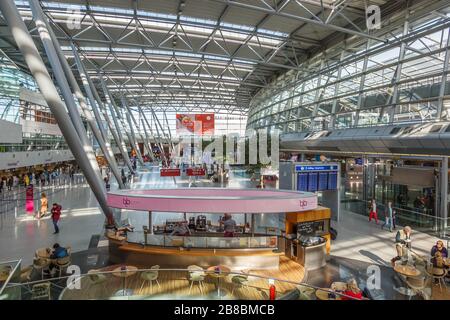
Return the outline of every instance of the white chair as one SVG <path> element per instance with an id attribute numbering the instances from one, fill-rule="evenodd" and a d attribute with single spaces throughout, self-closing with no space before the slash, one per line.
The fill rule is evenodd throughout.
<path id="1" fill-rule="evenodd" d="M 152 270 L 142 272 L 141 274 L 141 278 L 143 281 L 143 282 L 140 289 L 142 292 L 142 289 L 147 281 L 148 282 L 150 283 L 150 291 L 152 295 L 153 293 L 153 281 L 155 281 L 160 289 L 160 285 L 158 280 L 159 274 L 159 270 L 160 266 L 159 265 L 155 265 L 150 268 Z"/>
<path id="2" fill-rule="evenodd" d="M 191 293 L 194 283 L 197 282 L 201 294 L 203 294 L 203 286 L 204 280 L 206 275 L 204 271 L 200 266 L 195 265 L 191 265 L 187 267 L 188 271 L 188 279 L 190 283 L 189 294 Z"/>

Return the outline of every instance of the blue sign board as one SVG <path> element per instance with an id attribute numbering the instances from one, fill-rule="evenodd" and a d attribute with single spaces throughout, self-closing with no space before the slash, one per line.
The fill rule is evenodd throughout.
<path id="1" fill-rule="evenodd" d="M 302 172 L 321 171 L 336 171 L 338 170 L 338 166 L 336 165 L 296 165 L 295 167 L 295 171 L 298 172 Z"/>

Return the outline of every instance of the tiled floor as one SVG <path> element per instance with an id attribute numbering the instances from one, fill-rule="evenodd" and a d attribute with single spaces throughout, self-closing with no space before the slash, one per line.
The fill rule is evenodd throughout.
<path id="1" fill-rule="evenodd" d="M 22 266 L 31 264 L 34 253 L 38 248 L 49 247 L 56 242 L 66 246 L 71 246 L 73 252 L 81 251 L 88 249 L 92 235 L 102 234 L 104 222 L 104 217 L 98 207 L 98 203 L 87 184 L 75 184 L 71 186 L 44 187 L 45 189 L 36 188 L 35 195 L 39 195 L 41 191 L 46 191 L 50 203 L 56 202 L 62 205 L 63 209 L 60 224 L 60 233 L 54 236 L 52 223 L 48 216 L 39 221 L 25 213 L 25 206 L 22 201 L 17 208 L 10 203 L 6 208 L 6 201 L 0 203 L 0 261 L 22 259 Z M 199 187 L 217 187 L 224 186 L 236 188 L 254 187 L 254 183 L 248 178 L 236 176 L 227 184 L 213 183 L 206 179 L 190 179 L 186 177 L 177 177 L 175 185 L 173 178 L 168 177 L 164 178 L 159 177 L 159 170 L 155 167 L 149 167 L 136 175 L 130 185 L 130 189 L 155 188 L 188 187 L 193 183 Z M 114 181 L 111 185 L 111 190 L 118 189 Z M 24 189 L 17 197 L 24 198 Z"/>

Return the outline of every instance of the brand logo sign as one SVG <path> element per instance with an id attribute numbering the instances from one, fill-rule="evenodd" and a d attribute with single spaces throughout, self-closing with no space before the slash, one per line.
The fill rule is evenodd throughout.
<path id="1" fill-rule="evenodd" d="M 123 204 L 126 208 L 127 207 L 131 204 L 131 200 L 129 198 L 125 197 L 124 199 L 123 197 Z"/>
<path id="2" fill-rule="evenodd" d="M 300 206 L 302 209 L 308 206 L 308 201 L 306 200 L 300 200 Z"/>

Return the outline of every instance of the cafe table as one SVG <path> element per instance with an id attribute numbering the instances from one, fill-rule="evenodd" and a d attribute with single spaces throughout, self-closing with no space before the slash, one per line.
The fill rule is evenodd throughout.
<path id="1" fill-rule="evenodd" d="M 51 254 L 51 249 L 49 248 L 41 248 L 37 250 L 36 251 L 35 255 L 37 259 L 38 258 L 49 259 Z"/>
<path id="2" fill-rule="evenodd" d="M 402 281 L 406 283 L 406 278 L 411 277 L 418 277 L 422 272 L 413 265 L 409 264 L 403 264 L 401 260 L 396 262 L 394 267 L 394 271 L 399 274 Z M 397 289 L 400 293 L 410 297 L 415 295 L 415 292 L 412 290 L 407 286 L 405 287 L 401 287 Z"/>
<path id="3" fill-rule="evenodd" d="M 223 265 L 220 265 L 216 266 L 207 267 L 206 274 L 212 277 L 217 279 L 217 285 L 216 283 L 217 289 L 217 295 L 220 299 L 221 298 L 227 295 L 227 292 L 223 289 L 220 288 L 220 282 L 221 278 L 225 278 L 231 271 L 232 270 L 228 267 Z"/>
<path id="4" fill-rule="evenodd" d="M 126 279 L 131 276 L 132 276 L 137 273 L 138 268 L 134 266 L 130 266 L 126 265 L 128 266 L 121 266 L 116 268 L 112 270 L 113 272 L 113 276 L 120 278 L 122 278 L 123 284 L 123 285 L 122 289 L 117 291 L 114 296 L 128 296 L 133 294 L 133 292 L 131 289 L 127 289 L 126 286 Z"/>
<path id="5" fill-rule="evenodd" d="M 7 280 L 10 274 L 12 269 L 11 266 L 0 266 L 0 282 L 3 282 Z"/>
<path id="6" fill-rule="evenodd" d="M 316 297 L 320 300 L 341 300 L 341 298 L 338 294 L 334 294 L 334 290 L 327 288 L 323 288 L 321 289 L 317 289 L 315 293 Z M 330 297 L 329 295 L 330 293 L 335 295 L 333 296 L 335 297 Z"/>

